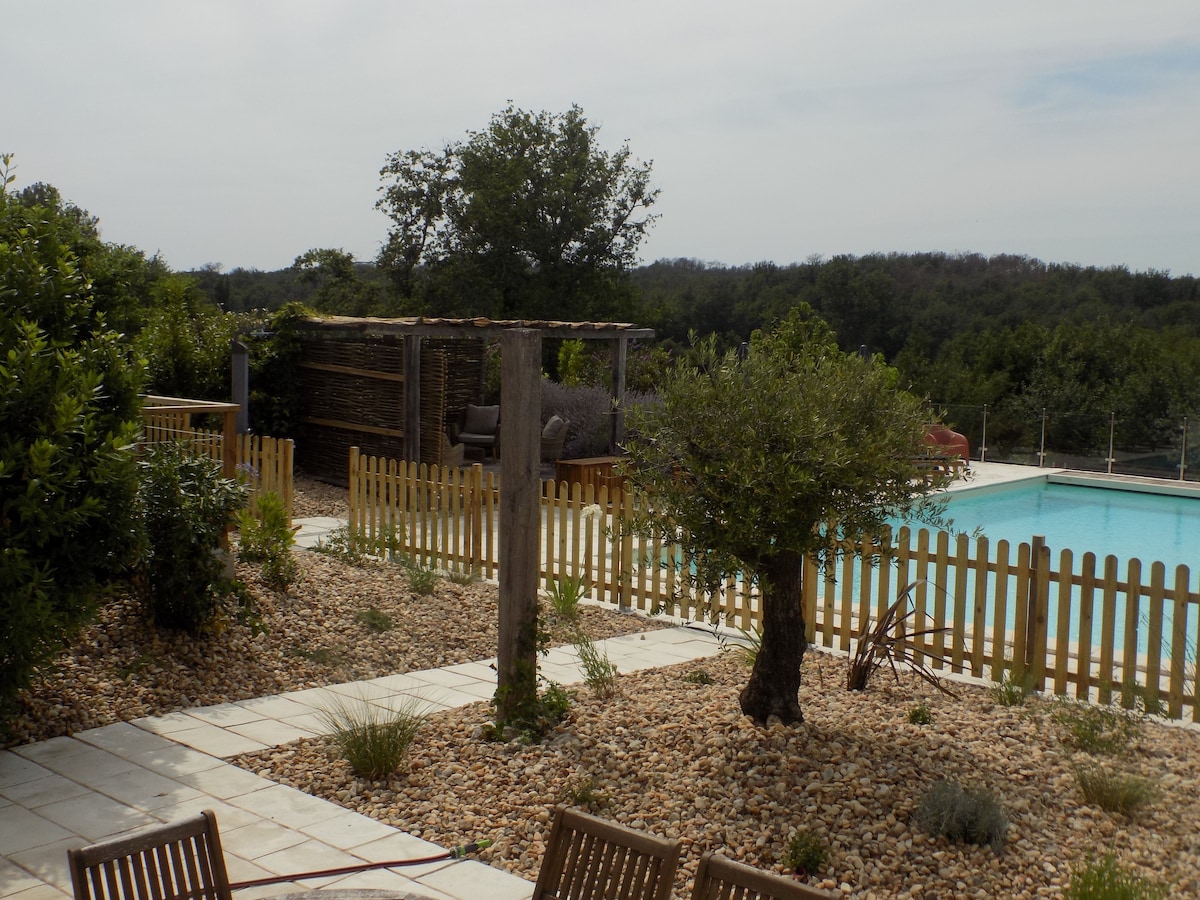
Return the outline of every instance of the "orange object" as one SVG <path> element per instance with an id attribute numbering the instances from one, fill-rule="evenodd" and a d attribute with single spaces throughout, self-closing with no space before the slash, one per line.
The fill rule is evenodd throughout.
<path id="1" fill-rule="evenodd" d="M 960 455 L 964 461 L 970 460 L 970 452 L 968 439 L 960 433 L 954 431 L 943 425 L 933 425 L 926 428 L 926 438 L 927 442 L 939 448 L 942 452 Z"/>

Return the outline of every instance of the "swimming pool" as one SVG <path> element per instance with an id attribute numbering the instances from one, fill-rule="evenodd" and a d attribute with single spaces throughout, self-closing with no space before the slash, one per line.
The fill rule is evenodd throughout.
<path id="1" fill-rule="evenodd" d="M 1152 563 L 1161 561 L 1166 568 L 1165 583 L 1174 584 L 1176 566 L 1186 565 L 1192 591 L 1200 578 L 1200 493 L 1194 487 L 1166 482 L 1142 482 L 1057 473 L 1009 484 L 950 491 L 944 515 L 953 521 L 953 531 L 985 536 L 993 547 L 1004 539 L 1014 548 L 1040 535 L 1051 552 L 1051 568 L 1056 570 L 1060 551 L 1070 549 L 1078 569 L 1086 552 L 1097 555 L 1097 573 L 1103 571 L 1105 558 L 1112 555 L 1118 562 L 1118 578 L 1124 579 L 1130 559 L 1141 560 L 1141 584 L 1149 581 Z M 1046 599 L 1047 633 L 1052 642 L 1059 626 L 1059 584 L 1051 581 Z M 1148 651 L 1149 612 L 1144 600 L 1138 610 L 1137 646 L 1139 654 Z M 1119 598 L 1114 612 L 1113 635 L 1117 648 L 1124 644 L 1126 627 L 1124 600 Z M 1069 611 L 1069 632 L 1073 641 L 1079 637 L 1080 615 L 1077 590 Z M 1186 628 L 1189 637 L 1197 634 L 1198 607 L 1189 603 Z M 1096 615 L 1090 634 L 1093 648 L 1102 642 L 1100 617 Z M 1160 621 L 1165 635 L 1171 633 L 1172 613 L 1164 607 Z M 1016 623 L 1013 605 L 1006 608 L 1006 628 L 1011 632 Z M 974 573 L 967 573 L 966 597 L 974 594 Z M 992 597 L 993 576 L 988 576 L 987 596 Z M 987 623 L 992 623 L 993 610 L 988 606 Z M 971 622 L 974 611 L 968 607 L 966 619 Z M 952 592 L 953 583 L 938 587 Z"/>
<path id="2" fill-rule="evenodd" d="M 977 527 L 992 543 L 1004 539 L 1015 545 L 1041 534 L 1053 553 L 1068 547 L 1078 556 L 1090 551 L 1100 559 L 1112 554 L 1123 568 L 1132 557 L 1142 560 L 1147 571 L 1151 561 L 1162 561 L 1171 573 L 1177 565 L 1187 565 L 1194 573 L 1200 563 L 1200 496 L 1102 487 L 1080 482 L 1045 478 L 1004 486 L 950 492 L 945 515 L 953 520 L 954 530 L 973 533 Z"/>

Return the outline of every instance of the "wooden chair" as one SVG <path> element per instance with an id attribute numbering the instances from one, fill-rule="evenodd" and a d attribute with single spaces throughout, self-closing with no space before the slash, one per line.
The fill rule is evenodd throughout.
<path id="1" fill-rule="evenodd" d="M 192 818 L 68 852 L 75 900 L 226 900 L 233 900 L 214 814 L 208 810 Z"/>
<path id="2" fill-rule="evenodd" d="M 547 846 L 533 894 L 533 900 L 669 900 L 681 850 L 681 843 L 654 836 L 561 805 L 556 812 Z"/>
<path id="3" fill-rule="evenodd" d="M 739 863 L 720 855 L 705 852 L 700 861 L 691 896 L 692 900 L 830 900 L 838 895 L 832 894 L 784 877 Z"/>

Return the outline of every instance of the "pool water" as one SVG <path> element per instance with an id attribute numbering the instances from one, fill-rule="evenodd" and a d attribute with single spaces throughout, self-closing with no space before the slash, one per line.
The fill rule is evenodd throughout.
<path id="1" fill-rule="evenodd" d="M 1122 574 L 1129 559 L 1139 558 L 1148 574 L 1150 562 L 1163 561 L 1170 577 L 1177 565 L 1184 564 L 1194 573 L 1200 565 L 1200 498 L 1037 481 L 1004 489 L 966 490 L 952 492 L 944 515 L 953 520 L 953 530 L 973 533 L 977 526 L 993 545 L 1002 538 L 1014 546 L 1041 534 L 1054 556 L 1063 548 L 1071 549 L 1077 559 L 1090 550 L 1101 561 L 1110 554 L 1118 558 Z"/>
<path id="2" fill-rule="evenodd" d="M 1071 549 L 1077 572 L 1085 552 L 1096 553 L 1098 573 L 1103 571 L 1104 557 L 1112 555 L 1118 559 L 1118 578 L 1125 579 L 1129 559 L 1141 559 L 1143 583 L 1149 580 L 1152 562 L 1164 562 L 1167 586 L 1174 583 L 1176 565 L 1189 567 L 1189 583 L 1195 586 L 1200 566 L 1200 497 L 1058 483 L 1040 479 L 1017 485 L 951 491 L 943 516 L 952 522 L 951 531 L 987 536 L 992 549 L 999 540 L 1008 540 L 1012 549 L 1040 534 L 1051 551 L 1052 565 L 1057 568 L 1059 551 Z M 1057 585 L 1051 582 L 1047 605 L 1049 638 L 1054 639 L 1057 629 L 1058 608 Z M 1124 608 L 1119 600 L 1115 624 L 1116 646 L 1122 647 L 1124 639 Z M 1189 603 L 1187 635 L 1195 636 L 1200 608 Z M 1143 606 L 1138 637 L 1139 650 L 1147 650 L 1146 611 Z M 1077 634 L 1079 611 L 1077 603 L 1071 604 L 1071 635 Z M 1099 645 L 1101 622 L 1098 614 L 1093 623 L 1093 646 Z M 1007 611 L 1007 629 L 1014 629 L 1015 605 L 1010 601 Z M 1171 611 L 1164 609 L 1163 634 L 1170 635 Z M 974 596 L 974 574 L 967 573 L 966 596 Z M 988 597 L 992 596 L 993 575 L 988 575 Z M 967 620 L 973 619 L 973 609 L 967 605 Z M 952 583 L 939 588 L 951 593 Z M 989 608 L 986 618 L 990 625 L 993 615 Z"/>

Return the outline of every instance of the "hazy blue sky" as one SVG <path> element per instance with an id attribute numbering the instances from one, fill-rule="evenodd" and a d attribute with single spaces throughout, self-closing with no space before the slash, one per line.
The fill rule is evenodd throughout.
<path id="1" fill-rule="evenodd" d="M 661 218 L 643 246 L 642 258 L 689 257 L 732 264 L 801 261 L 813 254 L 935 250 L 1020 253 L 1052 261 L 1200 274 L 1200 2 L 1015 0 L 987 4 L 949 0 L 714 2 L 703 0 L 355 2 L 0 0 L 1 149 L 17 154 L 17 185 L 46 180 L 101 219 L 104 239 L 158 252 L 177 270 L 209 263 L 274 270 L 311 247 L 337 247 L 371 259 L 384 238 L 388 221 L 374 209 L 382 162 L 390 150 L 442 146 L 482 127 L 511 100 L 522 109 L 560 112 L 578 103 L 610 151 L 627 139 L 635 157 L 653 161 Z"/>

